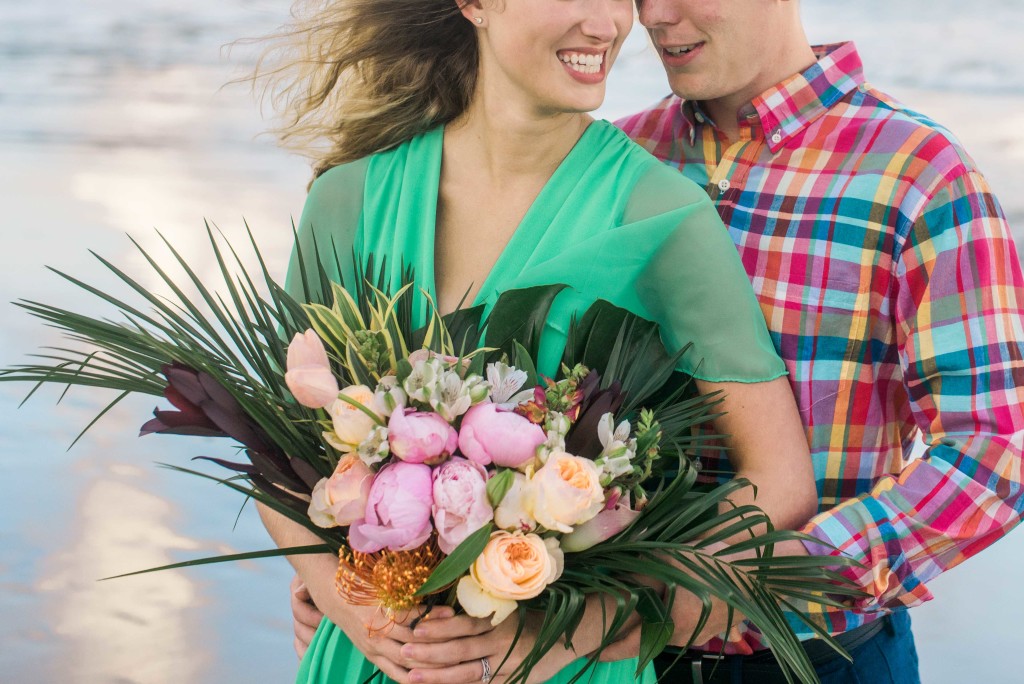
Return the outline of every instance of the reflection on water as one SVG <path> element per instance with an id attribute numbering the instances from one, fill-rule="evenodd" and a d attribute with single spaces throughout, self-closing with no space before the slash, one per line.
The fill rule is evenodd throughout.
<path id="1" fill-rule="evenodd" d="M 45 571 L 33 589 L 59 598 L 52 615 L 53 635 L 68 642 L 73 651 L 69 655 L 74 665 L 70 674 L 76 682 L 100 682 L 116 676 L 126 682 L 168 683 L 194 680 L 211 654 L 205 653 L 194 625 L 185 624 L 199 603 L 200 596 L 186 573 L 172 572 L 144 575 L 98 583 L 96 579 L 132 570 L 155 567 L 173 562 L 169 550 L 187 550 L 193 555 L 199 544 L 176 533 L 171 526 L 175 512 L 171 504 L 134 486 L 129 480 L 139 480 L 137 469 L 121 467 L 86 486 L 69 523 L 69 542 L 43 559 Z M 123 471 L 128 470 L 131 477 L 123 479 Z"/>
<path id="2" fill-rule="evenodd" d="M 244 240 L 243 216 L 248 220 L 274 271 L 281 275 L 291 234 L 290 218 L 300 211 L 308 170 L 306 162 L 283 154 L 258 135 L 266 126 L 244 88 L 220 86 L 243 72 L 251 56 L 239 49 L 233 62 L 223 60 L 221 46 L 235 38 L 264 34 L 285 19 L 287 3 L 268 0 L 50 0 L 44 3 L 0 0 L 0 198 L 5 226 L 0 259 L 0 301 L 26 297 L 75 306 L 96 305 L 42 269 L 48 263 L 107 287 L 115 282 L 86 254 L 88 247 L 129 268 L 149 287 L 163 291 L 122 233 L 129 232 L 169 263 L 152 228 L 161 229 L 205 280 L 218 275 L 205 244 L 204 217 L 219 225 L 234 241 Z M 26 388 L 0 388 L 0 680 L 22 682 L 286 682 L 294 672 L 286 592 L 288 569 L 281 559 L 167 572 L 102 582 L 101 577 L 191 558 L 265 548 L 270 544 L 253 511 L 245 510 L 234 528 L 240 500 L 205 483 L 155 468 L 154 460 L 185 465 L 195 453 L 214 454 L 222 445 L 132 436 L 157 400 L 136 401 L 114 410 L 69 454 L 64 450 L 99 408 L 103 399 L 77 390 L 56 410 L 53 392 L 15 412 Z M 897 6 L 884 0 L 839 4 L 825 0 L 804 0 L 804 11 L 815 41 L 854 37 L 862 48 L 870 80 L 952 127 L 974 153 L 1021 229 L 1024 223 L 1021 119 L 1024 72 L 1018 69 L 1024 9 L 1016 0 L 993 0 L 982 7 L 945 0 L 907 0 Z M 994 581 L 1000 567 L 1020 565 L 1022 532 L 933 585 L 938 601 L 915 612 L 927 682 L 984 681 L 1005 681 L 1009 665 L 991 653 L 1012 652 L 1013 619 L 1024 597 Z M 626 114 L 666 94 L 663 75 L 640 35 L 629 40 L 610 81 L 605 117 Z M 25 352 L 56 339 L 25 316 L 6 307 L 0 332 L 0 364 L 17 363 Z"/>

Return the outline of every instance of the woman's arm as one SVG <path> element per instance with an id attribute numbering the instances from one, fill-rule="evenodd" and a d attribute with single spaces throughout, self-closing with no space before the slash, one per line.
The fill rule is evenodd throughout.
<path id="1" fill-rule="evenodd" d="M 790 385 L 784 377 L 766 382 L 752 383 L 714 383 L 697 381 L 702 395 L 721 390 L 724 398 L 720 407 L 724 414 L 715 421 L 716 431 L 729 436 L 724 440 L 736 477 L 748 479 L 755 487 L 742 488 L 730 498 L 731 505 L 754 504 L 764 511 L 777 529 L 799 529 L 816 513 L 818 500 L 814 474 L 807 441 Z M 688 643 L 701 613 L 702 603 L 693 593 L 677 592 L 672 611 L 675 628 L 671 643 L 679 647 Z M 728 611 L 724 603 L 713 599 L 713 607 L 708 621 L 692 643 L 703 644 L 713 637 L 722 635 L 728 627 Z M 619 659 L 636 654 L 639 642 L 637 637 L 634 642 L 613 650 L 602 659 Z M 805 554 L 802 544 L 776 546 L 775 555 Z M 743 617 L 733 614 L 733 624 Z"/>
<path id="2" fill-rule="evenodd" d="M 716 383 L 697 381 L 702 395 L 721 390 L 723 398 L 720 408 L 725 414 L 715 420 L 714 426 L 719 433 L 728 435 L 724 442 L 729 449 L 728 456 L 736 477 L 746 479 L 756 486 L 756 498 L 753 489 L 745 488 L 732 498 L 733 504 L 753 503 L 763 510 L 778 529 L 798 529 L 817 512 L 818 500 L 815 479 L 806 436 L 789 382 L 784 376 L 767 382 L 749 383 Z"/>

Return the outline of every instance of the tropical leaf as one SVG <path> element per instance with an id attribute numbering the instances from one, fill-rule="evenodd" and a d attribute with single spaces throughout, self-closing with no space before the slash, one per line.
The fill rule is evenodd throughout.
<path id="1" fill-rule="evenodd" d="M 490 538 L 493 527 L 493 523 L 488 523 L 470 535 L 461 543 L 435 568 L 427 582 L 416 592 L 416 596 L 426 596 L 439 591 L 447 587 L 464 575 L 470 566 L 482 552 Z"/>
<path id="2" fill-rule="evenodd" d="M 498 349 L 510 358 L 514 358 L 516 342 L 524 347 L 532 359 L 538 358 L 540 337 L 547 319 L 553 301 L 565 287 L 564 285 L 550 285 L 508 291 L 501 294 L 492 308 L 486 324 L 486 339 L 488 346 Z"/>

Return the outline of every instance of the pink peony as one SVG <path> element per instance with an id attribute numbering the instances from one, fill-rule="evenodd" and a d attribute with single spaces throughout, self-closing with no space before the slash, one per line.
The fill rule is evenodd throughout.
<path id="1" fill-rule="evenodd" d="M 309 329 L 302 334 L 296 333 L 288 348 L 287 355 L 285 379 L 287 386 L 300 404 L 310 408 L 324 408 L 335 400 L 339 391 L 337 380 L 331 370 L 326 351 L 320 339 L 313 330 Z"/>
<path id="2" fill-rule="evenodd" d="M 419 463 L 436 464 L 455 452 L 458 445 L 458 435 L 449 423 L 436 414 L 427 412 L 413 412 L 409 413 L 399 410 L 393 413 L 388 422 L 388 436 L 391 453 L 403 461 L 410 463 Z"/>
<path id="3" fill-rule="evenodd" d="M 349 530 L 349 543 L 354 550 L 365 553 L 373 553 L 385 548 L 396 551 L 414 549 L 424 544 L 429 538 L 433 530 L 431 522 L 432 493 L 431 470 L 427 465 L 396 462 L 379 470 L 371 486 L 363 520 L 353 523 Z"/>
<path id="4" fill-rule="evenodd" d="M 308 513 L 315 524 L 325 528 L 350 525 L 364 516 L 369 493 L 374 476 L 374 472 L 356 456 L 349 453 L 341 459 L 332 475 L 319 481 L 313 491 Z"/>
<path id="5" fill-rule="evenodd" d="M 493 518 L 493 511 L 486 493 L 486 472 L 482 466 L 462 458 L 456 457 L 435 469 L 433 475 L 433 514 L 440 550 L 449 555 L 467 537 Z"/>
<path id="6" fill-rule="evenodd" d="M 528 462 L 535 457 L 537 448 L 548 439 L 543 429 L 523 416 L 509 411 L 502 411 L 493 403 L 481 403 L 471 408 L 463 419 L 459 436 L 459 447 L 463 455 L 473 461 L 482 465 L 494 464 L 503 467 L 516 468 Z"/>

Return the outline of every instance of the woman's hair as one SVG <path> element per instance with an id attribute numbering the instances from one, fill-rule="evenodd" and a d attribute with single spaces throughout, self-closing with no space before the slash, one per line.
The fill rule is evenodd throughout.
<path id="1" fill-rule="evenodd" d="M 476 85 L 479 55 L 475 30 L 460 12 L 455 0 L 296 0 L 292 9 L 295 24 L 270 37 L 271 44 L 260 59 L 253 80 L 264 84 L 263 92 L 283 121 L 276 131 L 283 144 L 314 158 L 314 178 L 335 166 L 393 147 L 435 126 L 451 121 L 467 109 Z"/>

